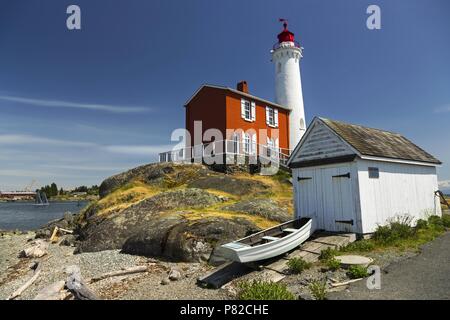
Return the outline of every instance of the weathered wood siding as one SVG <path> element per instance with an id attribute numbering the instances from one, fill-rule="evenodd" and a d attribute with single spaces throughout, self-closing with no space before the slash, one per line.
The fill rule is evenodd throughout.
<path id="1" fill-rule="evenodd" d="M 358 175 L 356 162 L 293 169 L 294 202 L 296 217 L 312 217 L 315 229 L 323 229 L 329 231 L 361 232 L 361 225 L 360 204 L 358 188 Z M 350 178 L 344 177 L 332 177 L 346 174 L 350 172 Z M 353 220 L 353 225 L 336 221 L 346 221 Z"/>
<path id="2" fill-rule="evenodd" d="M 386 223 L 388 219 L 392 218 L 398 215 L 410 215 L 417 219 L 425 218 L 429 215 L 434 214 L 441 215 L 441 209 L 438 198 L 433 194 L 438 188 L 438 184 L 436 172 L 436 167 L 404 164 L 377 161 L 361 160 L 357 160 L 362 219 L 362 229 L 363 233 L 370 233 L 375 231 L 377 225 Z M 368 168 L 373 167 L 379 168 L 379 179 L 369 179 Z"/>
<path id="3" fill-rule="evenodd" d="M 297 155 L 293 160 L 293 162 L 301 161 L 305 161 L 336 157 L 354 154 L 354 153 L 339 137 L 320 121 L 316 121 L 304 141 Z"/>

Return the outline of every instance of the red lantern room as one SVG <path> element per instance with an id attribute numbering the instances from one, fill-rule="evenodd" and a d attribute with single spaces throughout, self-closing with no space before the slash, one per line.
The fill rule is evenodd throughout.
<path id="1" fill-rule="evenodd" d="M 286 42 L 293 42 L 295 41 L 294 36 L 294 34 L 287 29 L 287 20 L 281 19 L 279 20 L 284 22 L 283 24 L 284 30 L 276 37 L 278 37 L 278 41 L 279 43 Z"/>

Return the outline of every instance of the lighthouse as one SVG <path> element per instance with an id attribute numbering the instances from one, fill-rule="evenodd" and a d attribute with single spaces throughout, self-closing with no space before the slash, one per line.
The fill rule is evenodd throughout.
<path id="1" fill-rule="evenodd" d="M 278 41 L 273 47 L 271 51 L 273 61 L 275 66 L 275 102 L 286 107 L 290 110 L 289 121 L 289 149 L 293 150 L 302 137 L 306 130 L 305 114 L 304 109 L 302 90 L 300 72 L 300 60 L 302 57 L 302 47 L 295 41 L 294 34 L 288 30 L 287 20 L 279 19 L 283 22 L 284 30 L 278 36 Z"/>

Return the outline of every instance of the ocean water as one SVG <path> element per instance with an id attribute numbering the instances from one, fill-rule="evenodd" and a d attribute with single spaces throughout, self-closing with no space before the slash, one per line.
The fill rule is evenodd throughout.
<path id="1" fill-rule="evenodd" d="M 87 205 L 88 201 L 81 201 L 79 202 L 50 202 L 50 206 L 35 206 L 33 202 L 0 202 L 0 230 L 34 230 L 44 225 L 50 221 L 63 217 L 64 213 L 69 211 L 72 213 L 77 213 Z"/>

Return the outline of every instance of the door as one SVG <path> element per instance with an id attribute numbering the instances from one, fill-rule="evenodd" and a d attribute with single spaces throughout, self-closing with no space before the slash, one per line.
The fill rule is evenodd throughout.
<path id="1" fill-rule="evenodd" d="M 313 218 L 316 227 L 318 218 L 317 205 L 318 196 L 316 190 L 316 184 L 315 169 L 311 170 L 303 169 L 299 173 L 297 180 L 298 196 L 297 202 L 299 215 L 301 217 L 306 217 Z"/>
<path id="2" fill-rule="evenodd" d="M 353 232 L 356 222 L 352 190 L 352 179 L 350 166 L 342 166 L 340 167 L 326 169 L 326 173 L 324 177 L 327 181 L 327 185 L 330 187 L 327 193 L 327 198 L 323 200 L 327 203 L 327 209 L 324 213 L 324 220 L 328 230 L 333 231 Z"/>

